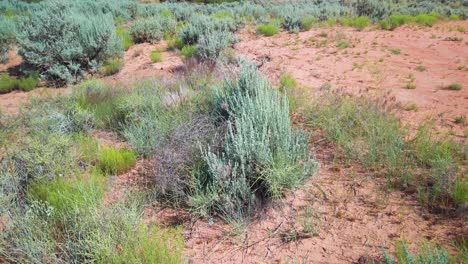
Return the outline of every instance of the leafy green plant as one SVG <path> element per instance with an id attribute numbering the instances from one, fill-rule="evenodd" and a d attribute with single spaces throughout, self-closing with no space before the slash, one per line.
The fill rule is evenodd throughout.
<path id="1" fill-rule="evenodd" d="M 397 15 L 392 15 L 380 21 L 380 25 L 382 29 L 389 30 L 393 30 L 398 27 L 412 20 L 411 16 L 403 15 L 395 14 Z"/>
<path id="2" fill-rule="evenodd" d="M 106 173 L 116 174 L 120 174 L 125 172 L 135 164 L 136 158 L 135 153 L 129 149 L 123 148 L 118 149 L 110 147 L 104 147 L 99 154 L 99 165 L 102 171 Z"/>
<path id="3" fill-rule="evenodd" d="M 277 34 L 278 32 L 278 28 L 276 25 L 270 24 L 260 24 L 262 25 L 258 25 L 256 31 L 257 29 L 257 34 L 259 34 L 267 36 L 272 36 Z"/>

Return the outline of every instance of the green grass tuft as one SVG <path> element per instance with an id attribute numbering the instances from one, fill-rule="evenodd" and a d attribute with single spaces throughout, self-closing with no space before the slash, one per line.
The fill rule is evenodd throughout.
<path id="1" fill-rule="evenodd" d="M 258 25 L 256 31 L 257 29 L 257 34 L 260 34 L 266 36 L 272 36 L 277 34 L 279 30 L 277 26 L 272 24 L 260 24 L 262 25 Z"/>
<path id="2" fill-rule="evenodd" d="M 149 56 L 152 62 L 156 63 L 157 62 L 161 62 L 163 57 L 162 58 L 162 53 L 160 51 L 156 50 L 150 52 Z"/>
<path id="3" fill-rule="evenodd" d="M 460 90 L 463 88 L 462 84 L 458 83 L 452 83 L 447 86 L 446 87 L 447 90 L 459 91 Z"/>
<path id="4" fill-rule="evenodd" d="M 125 172 L 129 169 L 134 165 L 136 161 L 136 157 L 135 153 L 131 150 L 124 148 L 117 149 L 110 147 L 105 147 L 100 151 L 99 156 L 99 166 L 104 173 L 115 174 L 115 175 L 120 174 Z"/>
<path id="5" fill-rule="evenodd" d="M 197 46 L 195 45 L 185 45 L 181 50 L 181 54 L 185 59 L 191 58 L 195 56 L 197 52 Z"/>

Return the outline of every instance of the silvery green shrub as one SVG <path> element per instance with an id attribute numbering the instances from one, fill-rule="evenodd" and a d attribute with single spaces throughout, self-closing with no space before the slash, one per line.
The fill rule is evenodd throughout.
<path id="1" fill-rule="evenodd" d="M 135 42 L 149 42 L 154 43 L 160 40 L 164 37 L 165 32 L 171 33 L 175 33 L 176 29 L 176 22 L 173 17 L 161 16 L 155 16 L 153 17 L 138 18 L 130 28 L 130 34 Z"/>
<path id="2" fill-rule="evenodd" d="M 237 27 L 235 22 L 232 18 L 228 17 L 218 18 L 210 16 L 204 15 L 194 15 L 189 23 L 182 28 L 179 34 L 182 40 L 186 44 L 194 44 L 198 43 L 200 36 L 210 34 L 214 31 L 235 31 Z"/>
<path id="3" fill-rule="evenodd" d="M 8 52 L 12 47 L 14 44 L 16 40 L 15 33 L 15 24 L 13 20 L 9 18 L 3 17 L 5 16 L 0 16 L 0 63 L 5 63 L 8 59 Z"/>
<path id="4" fill-rule="evenodd" d="M 94 70 L 107 58 L 121 55 L 123 51 L 122 40 L 117 36 L 113 18 L 111 14 L 88 15 L 81 13 L 77 13 L 64 1 L 50 1 L 48 5 L 43 9 L 23 18 L 19 26 L 17 37 L 19 52 L 27 64 L 33 66 L 45 79 L 60 85 L 70 82 L 77 82 L 87 71 Z"/>
<path id="5" fill-rule="evenodd" d="M 215 31 L 208 34 L 200 36 L 198 41 L 197 52 L 197 56 L 202 59 L 217 59 L 222 51 L 233 43 L 237 41 L 237 37 L 233 33 L 229 32 L 221 31 Z"/>
<path id="6" fill-rule="evenodd" d="M 217 99 L 218 113 L 227 120 L 228 128 L 223 151 L 219 153 L 208 149 L 203 151 L 203 159 L 206 164 L 206 174 L 195 179 L 195 188 L 191 203 L 196 208 L 202 208 L 205 213 L 218 213 L 229 217 L 240 218 L 247 216 L 260 201 L 273 197 L 280 197 L 284 189 L 298 187 L 304 179 L 316 170 L 317 163 L 309 154 L 307 133 L 292 128 L 287 97 L 279 95 L 277 91 L 273 90 L 263 76 L 259 73 L 254 65 L 242 61 L 239 77 L 235 79 L 226 79 L 218 92 Z"/>

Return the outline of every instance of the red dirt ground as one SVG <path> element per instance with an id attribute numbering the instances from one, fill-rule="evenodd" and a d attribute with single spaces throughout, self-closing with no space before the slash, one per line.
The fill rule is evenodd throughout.
<path id="1" fill-rule="evenodd" d="M 303 85 L 316 91 L 328 82 L 334 88 L 339 88 L 352 93 L 358 93 L 366 96 L 373 95 L 379 96 L 389 90 L 403 109 L 410 104 L 416 104 L 418 111 L 400 111 L 400 115 L 406 123 L 418 124 L 429 117 L 435 118 L 439 127 L 452 128 L 460 136 L 464 136 L 464 126 L 455 124 L 453 117 L 467 115 L 468 111 L 468 34 L 453 30 L 457 25 L 468 29 L 468 21 L 458 21 L 438 24 L 431 28 L 414 28 L 403 26 L 392 31 L 373 30 L 369 29 L 360 32 L 352 28 L 335 27 L 315 29 L 297 34 L 289 34 L 284 32 L 272 37 L 256 37 L 247 30 L 242 33 L 243 40 L 235 46 L 237 53 L 244 54 L 262 65 L 261 69 L 272 80 L 278 80 L 282 73 L 290 73 Z M 451 91 L 443 88 L 452 83 L 459 83 L 463 85 L 462 91 Z M 405 88 L 411 73 L 414 77 L 416 88 L 412 90 Z M 341 50 L 336 46 L 340 38 L 350 46 Z M 448 36 L 462 38 L 462 41 L 447 41 Z M 416 70 L 416 66 L 423 66 L 427 69 L 421 72 Z M 317 48 L 318 43 L 327 41 L 326 46 Z M 391 49 L 399 49 L 401 54 L 392 54 Z"/>

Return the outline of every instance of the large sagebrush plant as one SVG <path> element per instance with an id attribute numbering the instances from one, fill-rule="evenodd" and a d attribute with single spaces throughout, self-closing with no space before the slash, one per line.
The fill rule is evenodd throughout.
<path id="1" fill-rule="evenodd" d="M 273 90 L 265 79 L 257 70 L 255 66 L 246 62 L 242 62 L 238 79 L 226 79 L 218 91 L 217 100 L 218 111 L 221 117 L 225 119 L 228 124 L 228 131 L 225 137 L 224 150 L 220 153 L 216 153 L 208 149 L 203 151 L 203 159 L 206 165 L 206 173 L 196 178 L 195 194 L 192 198 L 193 206 L 205 213 L 216 213 L 235 218 L 242 218 L 251 214 L 254 208 L 267 199 L 281 196 L 285 189 L 297 187 L 302 183 L 304 179 L 316 170 L 318 164 L 309 154 L 307 133 L 292 128 L 289 112 L 288 99 L 279 95 L 277 91 Z"/>
<path id="2" fill-rule="evenodd" d="M 25 62 L 38 70 L 44 78 L 56 84 L 61 85 L 79 80 L 86 72 L 96 69 L 101 62 L 110 57 L 121 55 L 123 51 L 122 40 L 117 36 L 113 18 L 111 14 L 92 14 L 76 12 L 67 2 L 58 0 L 51 2 L 42 9 L 34 12 L 30 17 L 24 17 L 19 26 L 17 39 L 18 39 L 19 54 L 24 58 Z"/>
<path id="3" fill-rule="evenodd" d="M 4 16 L 0 16 L 0 63 L 5 63 L 8 59 L 8 52 L 12 47 L 16 40 L 15 33 L 15 24 L 13 20 Z"/>

